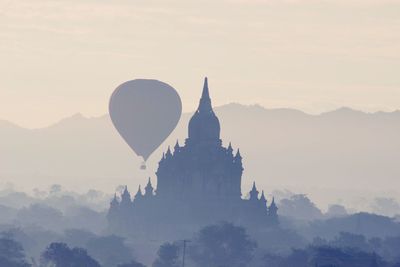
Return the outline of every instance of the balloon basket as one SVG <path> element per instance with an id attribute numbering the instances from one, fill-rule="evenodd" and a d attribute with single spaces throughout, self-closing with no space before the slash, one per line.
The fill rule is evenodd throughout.
<path id="1" fill-rule="evenodd" d="M 147 167 L 146 166 L 145 162 L 143 162 L 140 167 L 141 170 L 146 170 Z"/>

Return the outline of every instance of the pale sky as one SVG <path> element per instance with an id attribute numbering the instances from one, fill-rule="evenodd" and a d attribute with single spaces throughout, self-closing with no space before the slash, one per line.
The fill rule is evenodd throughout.
<path id="1" fill-rule="evenodd" d="M 268 108 L 285 107 L 295 108 L 311 113 L 318 113 L 344 106 L 371 112 L 379 110 L 391 111 L 400 108 L 400 0 L 330 0 L 323 1 L 303 0 L 204 0 L 198 1 L 74 0 L 0 0 L 0 117 L 26 127 L 42 127 L 78 112 L 90 117 L 106 114 L 108 107 L 108 99 L 115 87 L 125 81 L 137 78 L 155 78 L 168 83 L 177 89 L 182 99 L 184 111 L 192 111 L 197 105 L 204 76 L 208 76 L 214 106 L 235 102 L 246 104 L 260 104 Z"/>

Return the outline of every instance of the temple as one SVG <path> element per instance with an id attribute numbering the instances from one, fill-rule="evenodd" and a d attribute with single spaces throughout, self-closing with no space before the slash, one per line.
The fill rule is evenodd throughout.
<path id="1" fill-rule="evenodd" d="M 127 187 L 120 196 L 115 195 L 110 205 L 108 216 L 109 226 L 112 231 L 128 233 L 141 232 L 141 233 L 152 232 L 170 227 L 182 230 L 196 229 L 201 226 L 220 221 L 227 221 L 239 224 L 263 227 L 270 227 L 278 224 L 277 208 L 273 199 L 268 207 L 264 192 L 258 192 L 255 182 L 249 194 L 249 198 L 243 198 L 241 191 L 241 182 L 243 170 L 242 159 L 239 149 L 234 153 L 232 146 L 224 147 L 220 138 L 220 123 L 213 110 L 210 97 L 207 78 L 205 78 L 203 89 L 198 108 L 190 120 L 188 128 L 188 137 L 182 147 L 177 140 L 172 152 L 169 146 L 160 161 L 157 172 L 157 190 L 153 188 L 150 177 L 143 193 L 140 186 L 132 200 Z"/>

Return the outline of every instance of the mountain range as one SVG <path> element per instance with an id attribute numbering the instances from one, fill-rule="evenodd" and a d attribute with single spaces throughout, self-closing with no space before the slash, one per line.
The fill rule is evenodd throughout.
<path id="1" fill-rule="evenodd" d="M 231 142 L 234 149 L 240 148 L 245 170 L 242 185 L 244 196 L 254 180 L 260 188 L 270 193 L 285 189 L 310 194 L 324 203 L 333 202 L 340 203 L 352 196 L 354 205 L 362 205 L 366 198 L 381 194 L 397 196 L 400 188 L 400 111 L 369 113 L 343 108 L 313 116 L 295 109 L 267 109 L 257 105 L 249 106 L 238 104 L 229 104 L 214 108 L 221 124 L 221 137 L 225 146 Z M 176 129 L 150 158 L 147 164 L 147 171 L 140 170 L 141 159 L 134 154 L 115 130 L 108 115 L 90 118 L 77 114 L 45 128 L 35 129 L 26 129 L 9 122 L 0 120 L 0 181 L 4 183 L 12 183 L 17 187 L 29 190 L 36 187 L 44 187 L 53 184 L 60 184 L 71 188 L 85 190 L 91 188 L 112 192 L 119 185 L 126 184 L 135 192 L 139 183 L 144 184 L 149 176 L 155 181 L 155 172 L 162 153 L 169 146 L 173 147 L 177 139 L 182 145 L 187 135 L 187 125 L 192 113 L 184 113 Z"/>

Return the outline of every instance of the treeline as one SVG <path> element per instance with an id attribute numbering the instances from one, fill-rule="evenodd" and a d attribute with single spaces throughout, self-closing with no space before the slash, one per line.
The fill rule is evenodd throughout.
<path id="1" fill-rule="evenodd" d="M 204 227 L 189 240 L 181 240 L 164 243 L 159 248 L 154 260 L 148 267 L 177 267 L 182 266 L 183 257 L 185 257 L 185 266 L 194 267 L 202 267 L 206 266 L 215 267 L 314 267 L 400 267 L 400 237 L 372 238 L 368 239 L 364 236 L 343 232 L 331 240 L 316 238 L 308 246 L 287 251 L 267 251 L 262 247 L 258 246 L 257 242 L 250 237 L 245 228 L 225 222 Z M 28 259 L 21 244 L 14 239 L 13 232 L 2 232 L 0 240 L 0 266 L 15 267 L 111 267 L 146 267 L 143 263 L 138 262 L 133 255 L 131 248 L 126 245 L 123 238 L 115 236 L 89 236 L 87 232 L 76 230 L 69 230 L 73 232 L 66 234 L 64 239 L 48 244 L 37 259 Z M 79 243 L 83 246 L 75 246 Z"/>

